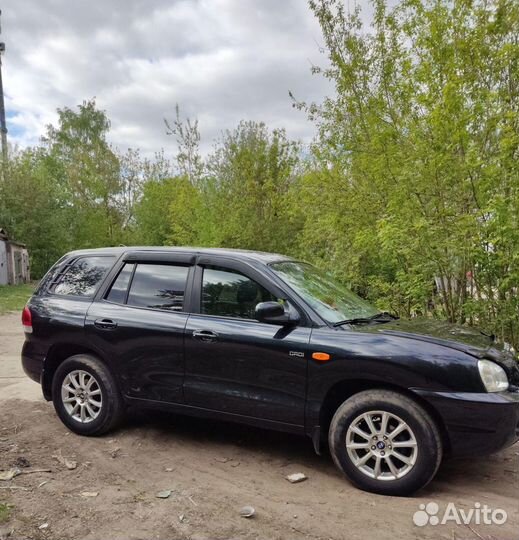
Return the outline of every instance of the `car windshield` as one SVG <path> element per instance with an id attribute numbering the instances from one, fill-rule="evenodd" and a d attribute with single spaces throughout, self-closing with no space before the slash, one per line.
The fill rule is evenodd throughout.
<path id="1" fill-rule="evenodd" d="M 325 320 L 330 323 L 335 323 L 346 320 L 362 318 L 369 318 L 375 316 L 380 311 L 325 273 L 309 264 L 293 261 L 274 263 L 269 266 L 288 284 Z"/>

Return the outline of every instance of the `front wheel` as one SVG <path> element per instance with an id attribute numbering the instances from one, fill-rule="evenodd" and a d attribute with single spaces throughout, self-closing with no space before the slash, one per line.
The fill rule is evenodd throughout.
<path id="1" fill-rule="evenodd" d="M 53 377 L 52 392 L 53 404 L 58 415 L 64 424 L 77 434 L 94 436 L 105 433 L 113 429 L 120 421 L 123 415 L 124 405 L 122 398 L 114 378 L 106 366 L 96 357 L 84 354 L 78 354 L 67 359 L 59 365 Z"/>
<path id="2" fill-rule="evenodd" d="M 356 485 L 366 491 L 389 495 L 409 495 L 427 485 L 435 475 L 442 458 L 442 443 L 438 428 L 434 421 L 426 411 L 410 398 L 396 392 L 384 390 L 368 390 L 357 394 L 345 401 L 337 410 L 331 422 L 329 433 L 329 445 L 333 459 L 338 468 Z"/>

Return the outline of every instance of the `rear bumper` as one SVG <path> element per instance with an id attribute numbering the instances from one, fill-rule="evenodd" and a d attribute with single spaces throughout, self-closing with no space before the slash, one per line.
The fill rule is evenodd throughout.
<path id="1" fill-rule="evenodd" d="M 22 367 L 26 375 L 31 379 L 41 384 L 43 373 L 43 369 L 45 356 L 33 342 L 25 340 L 21 355 Z"/>
<path id="2" fill-rule="evenodd" d="M 481 393 L 454 393 L 432 392 L 414 389 L 412 390 L 427 401 L 439 414 L 443 420 L 449 440 L 450 452 L 451 456 L 466 456 L 488 454 L 509 446 L 519 440 L 519 392 Z"/>

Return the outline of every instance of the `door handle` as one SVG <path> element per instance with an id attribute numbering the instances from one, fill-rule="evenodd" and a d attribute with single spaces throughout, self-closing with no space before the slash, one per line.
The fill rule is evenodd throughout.
<path id="1" fill-rule="evenodd" d="M 218 334 L 215 332 L 207 330 L 194 330 L 192 334 L 195 339 L 198 339 L 202 341 L 209 342 L 216 341 L 218 338 Z"/>
<path id="2" fill-rule="evenodd" d="M 104 330 L 112 330 L 116 328 L 118 323 L 110 319 L 98 319 L 94 321 L 94 326 L 99 329 Z"/>

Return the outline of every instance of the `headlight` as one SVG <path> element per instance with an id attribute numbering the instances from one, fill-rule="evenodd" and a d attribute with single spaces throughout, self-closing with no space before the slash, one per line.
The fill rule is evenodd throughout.
<path id="1" fill-rule="evenodd" d="M 483 383 L 486 388 L 487 392 L 496 392 L 508 390 L 509 384 L 506 373 L 503 368 L 494 362 L 487 360 L 479 360 L 478 363 L 479 372 Z"/>

